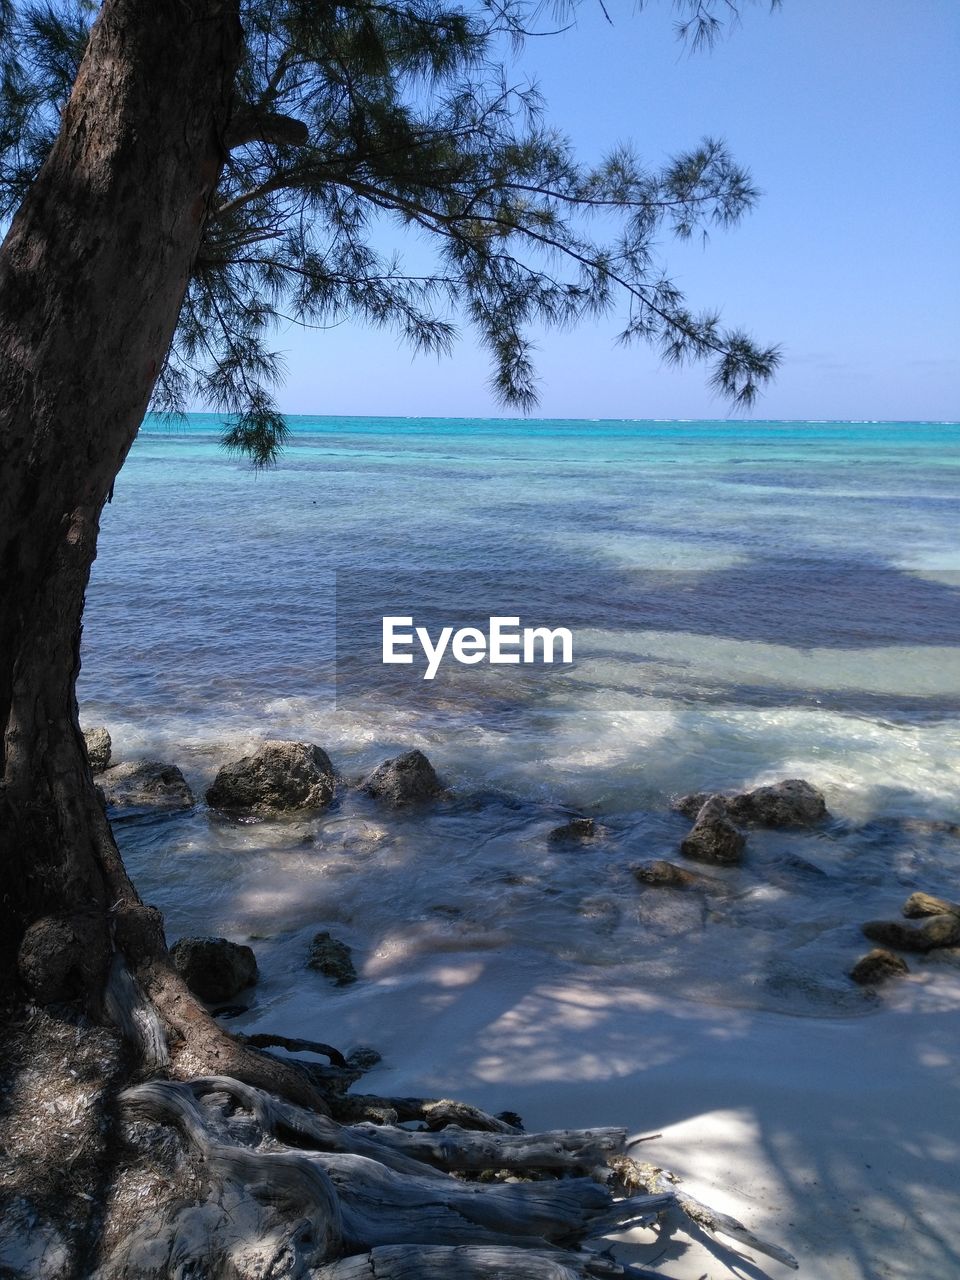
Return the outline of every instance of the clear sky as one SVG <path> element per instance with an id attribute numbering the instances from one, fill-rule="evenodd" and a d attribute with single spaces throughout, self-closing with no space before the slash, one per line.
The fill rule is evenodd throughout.
<path id="1" fill-rule="evenodd" d="M 784 368 L 753 414 L 759 418 L 960 419 L 960 0 L 787 0 L 771 15 L 764 3 L 743 5 L 743 23 L 710 52 L 691 55 L 676 43 L 669 0 L 655 0 L 639 15 L 628 0 L 607 0 L 615 25 L 607 25 L 595 0 L 583 0 L 576 28 L 558 37 L 531 41 L 515 72 L 537 80 L 548 102 L 550 119 L 569 133 L 584 156 L 594 158 L 616 141 L 629 139 L 654 164 L 708 134 L 724 137 L 764 193 L 757 209 L 733 232 L 715 232 L 707 246 L 665 243 L 663 255 L 693 304 L 721 307 L 725 319 L 785 348 Z M 292 413 L 490 416 L 503 414 L 486 385 L 489 369 L 467 330 L 450 359 L 415 358 L 392 336 L 344 324 L 325 333 L 282 333 L 290 371 L 280 406 Z M 567 334 L 545 334 L 540 341 L 541 403 L 537 417 L 726 417 L 727 407 L 707 389 L 704 369 L 664 370 L 649 349 L 615 347 L 616 316 Z"/>

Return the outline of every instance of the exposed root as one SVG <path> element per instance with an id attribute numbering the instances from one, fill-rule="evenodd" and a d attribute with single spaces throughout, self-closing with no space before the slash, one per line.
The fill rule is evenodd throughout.
<path id="1" fill-rule="evenodd" d="M 342 1253 L 368 1255 L 359 1270 L 330 1271 L 331 1278 L 410 1275 L 420 1253 L 421 1275 L 494 1276 L 509 1262 L 508 1274 L 561 1279 L 623 1273 L 576 1250 L 579 1241 L 632 1221 L 652 1221 L 675 1201 L 671 1190 L 616 1201 L 610 1190 L 585 1176 L 566 1176 L 535 1181 L 481 1183 L 466 1181 L 436 1167 L 474 1167 L 479 1149 L 499 1168 L 523 1170 L 554 1159 L 559 1169 L 574 1169 L 625 1141 L 621 1130 L 577 1131 L 538 1135 L 472 1133 L 453 1126 L 439 1134 L 415 1134 L 381 1125 L 341 1126 L 230 1078 L 212 1077 L 189 1082 L 154 1081 L 129 1088 L 119 1097 L 125 1116 L 135 1124 L 174 1125 L 185 1138 L 205 1192 L 200 1203 L 168 1202 L 128 1237 L 98 1272 L 98 1280 L 116 1280 L 133 1275 L 164 1280 L 178 1268 L 211 1277 L 306 1276 L 321 1263 L 337 1263 Z M 297 1137 L 295 1149 L 279 1140 L 284 1133 Z M 463 1271 L 438 1270 L 463 1263 Z"/>
<path id="2" fill-rule="evenodd" d="M 259 1049 L 279 1047 L 291 1052 L 306 1052 L 317 1053 L 327 1056 L 333 1066 L 344 1068 L 348 1066 L 347 1060 L 339 1050 L 325 1043 L 270 1034 L 254 1034 L 235 1037 L 252 1046 Z"/>
<path id="3" fill-rule="evenodd" d="M 457 1280 L 500 1280 L 508 1276 L 513 1280 L 590 1280 L 595 1277 L 652 1276 L 650 1272 L 622 1267 L 605 1259 L 587 1254 L 524 1252 L 520 1257 L 515 1249 L 434 1246 L 424 1247 L 393 1246 L 376 1249 L 365 1255 L 347 1258 L 320 1268 L 315 1274 L 315 1280 Z"/>
<path id="4" fill-rule="evenodd" d="M 624 1156 L 625 1131 L 616 1128 L 526 1134 L 510 1121 L 446 1101 L 382 1099 L 420 1117 L 421 1129 L 365 1122 L 347 1125 L 231 1075 L 208 1074 L 185 1081 L 155 1077 L 110 1096 L 124 1070 L 118 1040 L 107 1031 L 42 1014 L 34 1019 L 40 1029 L 16 1061 L 16 1088 L 7 1092 L 8 1171 L 28 1175 L 0 1186 L 0 1272 L 17 1280 L 65 1280 L 84 1275 L 99 1280 L 401 1280 L 588 1280 L 595 1277 L 652 1277 L 655 1272 L 618 1264 L 599 1252 L 605 1233 L 655 1221 L 664 1214 L 684 1217 L 692 1229 L 719 1232 L 794 1267 L 791 1256 L 677 1190 L 662 1171 Z M 31 1075 L 30 1043 L 47 1046 L 39 1080 Z M 150 1014 L 142 1009 L 129 1023 L 152 1043 Z M 93 1074 L 77 1082 L 71 1074 L 89 1057 Z M 120 977 L 122 1001 L 140 988 Z"/>
<path id="5" fill-rule="evenodd" d="M 114 957 L 106 992 L 106 1009 L 112 1020 L 136 1048 L 141 1062 L 148 1071 L 164 1068 L 176 1079 L 188 1080 L 202 1075 L 222 1074 L 281 1095 L 322 1114 L 330 1114 L 326 1096 L 306 1064 L 281 1059 L 247 1044 L 223 1029 L 193 995 L 168 962 L 159 916 L 148 908 L 127 909 L 124 927 L 135 941 L 153 943 L 142 947 L 148 957 L 131 974 L 120 951 Z"/>
<path id="6" fill-rule="evenodd" d="M 794 1269 L 800 1268 L 797 1259 L 783 1248 L 759 1238 L 735 1218 L 712 1209 L 677 1188 L 671 1176 L 656 1166 L 634 1161 L 627 1157 L 620 1157 L 613 1162 L 614 1170 L 627 1188 L 639 1188 L 649 1193 L 672 1190 L 678 1207 L 689 1221 L 710 1233 L 720 1233 L 778 1261 Z"/>

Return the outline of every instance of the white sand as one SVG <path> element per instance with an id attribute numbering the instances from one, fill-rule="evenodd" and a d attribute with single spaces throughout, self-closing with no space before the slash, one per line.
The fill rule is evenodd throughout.
<path id="1" fill-rule="evenodd" d="M 820 1020 L 686 1004 L 612 986 L 598 968 L 595 983 L 552 985 L 542 968 L 489 954 L 425 958 L 413 969 L 367 974 L 367 980 L 328 1000 L 322 1037 L 340 1045 L 372 1044 L 384 1053 L 385 1063 L 363 1081 L 372 1092 L 458 1096 L 494 1111 L 507 1108 L 520 1112 L 528 1129 L 625 1123 L 634 1135 L 662 1132 L 663 1137 L 635 1148 L 634 1154 L 679 1172 L 688 1191 L 798 1255 L 804 1280 L 958 1280 L 960 1261 L 960 978 L 948 969 L 903 981 L 888 994 L 879 1012 L 857 1019 Z M 795 1273 L 762 1257 L 703 1243 L 678 1230 L 670 1239 L 636 1231 L 624 1256 L 654 1265 L 673 1280 L 715 1280 L 732 1275 L 778 1279 Z M 319 1034 L 319 1028 L 297 1024 L 293 1005 L 267 1013 L 263 1023 L 289 1034 Z"/>

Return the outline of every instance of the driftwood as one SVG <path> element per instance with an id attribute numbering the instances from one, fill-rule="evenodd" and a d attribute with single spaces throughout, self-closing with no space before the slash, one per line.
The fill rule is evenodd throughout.
<path id="1" fill-rule="evenodd" d="M 795 1270 L 800 1268 L 797 1259 L 783 1248 L 758 1237 L 735 1218 L 712 1209 L 685 1193 L 676 1190 L 676 1204 L 690 1221 L 709 1232 L 723 1234 L 756 1251 L 772 1258 Z"/>
<path id="2" fill-rule="evenodd" d="M 525 1252 L 519 1262 L 516 1250 L 498 1248 L 393 1246 L 377 1249 L 368 1254 L 347 1258 L 319 1269 L 315 1274 L 316 1280 L 503 1280 L 508 1277 L 512 1280 L 592 1280 L 596 1278 L 629 1276 L 657 1280 L 655 1273 L 639 1268 L 626 1268 L 604 1258 L 586 1254 Z"/>
<path id="3" fill-rule="evenodd" d="M 764 1244 L 733 1219 L 715 1213 L 675 1189 L 655 1170 L 625 1157 L 626 1131 L 615 1128 L 524 1134 L 507 1121 L 452 1104 L 394 1100 L 439 1124 L 443 1116 L 497 1127 L 471 1130 L 453 1122 L 433 1131 L 364 1122 L 346 1125 L 227 1076 L 207 1076 L 184 1082 L 157 1079 L 123 1091 L 118 1102 L 128 1123 L 173 1126 L 187 1146 L 184 1159 L 199 1178 L 200 1195 L 165 1201 L 130 1233 L 97 1272 L 97 1280 L 165 1280 L 172 1276 L 201 1275 L 212 1280 L 251 1280 L 264 1276 L 300 1280 L 576 1280 L 610 1276 L 652 1277 L 652 1272 L 620 1265 L 582 1246 L 612 1230 L 649 1223 L 678 1208 L 699 1227 L 720 1232 L 795 1266 L 786 1252 Z M 628 1194 L 615 1193 L 617 1175 Z"/>

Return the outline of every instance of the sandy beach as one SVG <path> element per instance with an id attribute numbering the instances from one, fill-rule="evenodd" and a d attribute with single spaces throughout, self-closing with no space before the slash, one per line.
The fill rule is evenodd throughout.
<path id="1" fill-rule="evenodd" d="M 529 1130 L 572 1125 L 627 1124 L 634 1136 L 663 1135 L 633 1149 L 634 1155 L 679 1173 L 687 1191 L 797 1255 L 803 1280 L 952 1280 L 960 1271 L 960 1109 L 955 1105 L 960 1089 L 960 986 L 952 972 L 909 979 L 872 1014 L 856 1019 L 813 1019 L 692 1004 L 604 983 L 554 985 L 548 977 L 486 956 L 448 958 L 361 985 L 331 1000 L 326 1034 L 338 1044 L 373 1043 L 384 1055 L 384 1063 L 366 1078 L 363 1087 L 386 1094 L 455 1095 L 491 1110 L 516 1109 Z M 732 1275 L 780 1280 L 795 1272 L 754 1252 L 677 1232 L 636 1231 L 616 1238 L 618 1257 L 656 1266 L 669 1280 L 719 1280 Z M 273 1030 L 296 1031 L 282 1026 L 275 1009 L 268 1019 Z"/>

